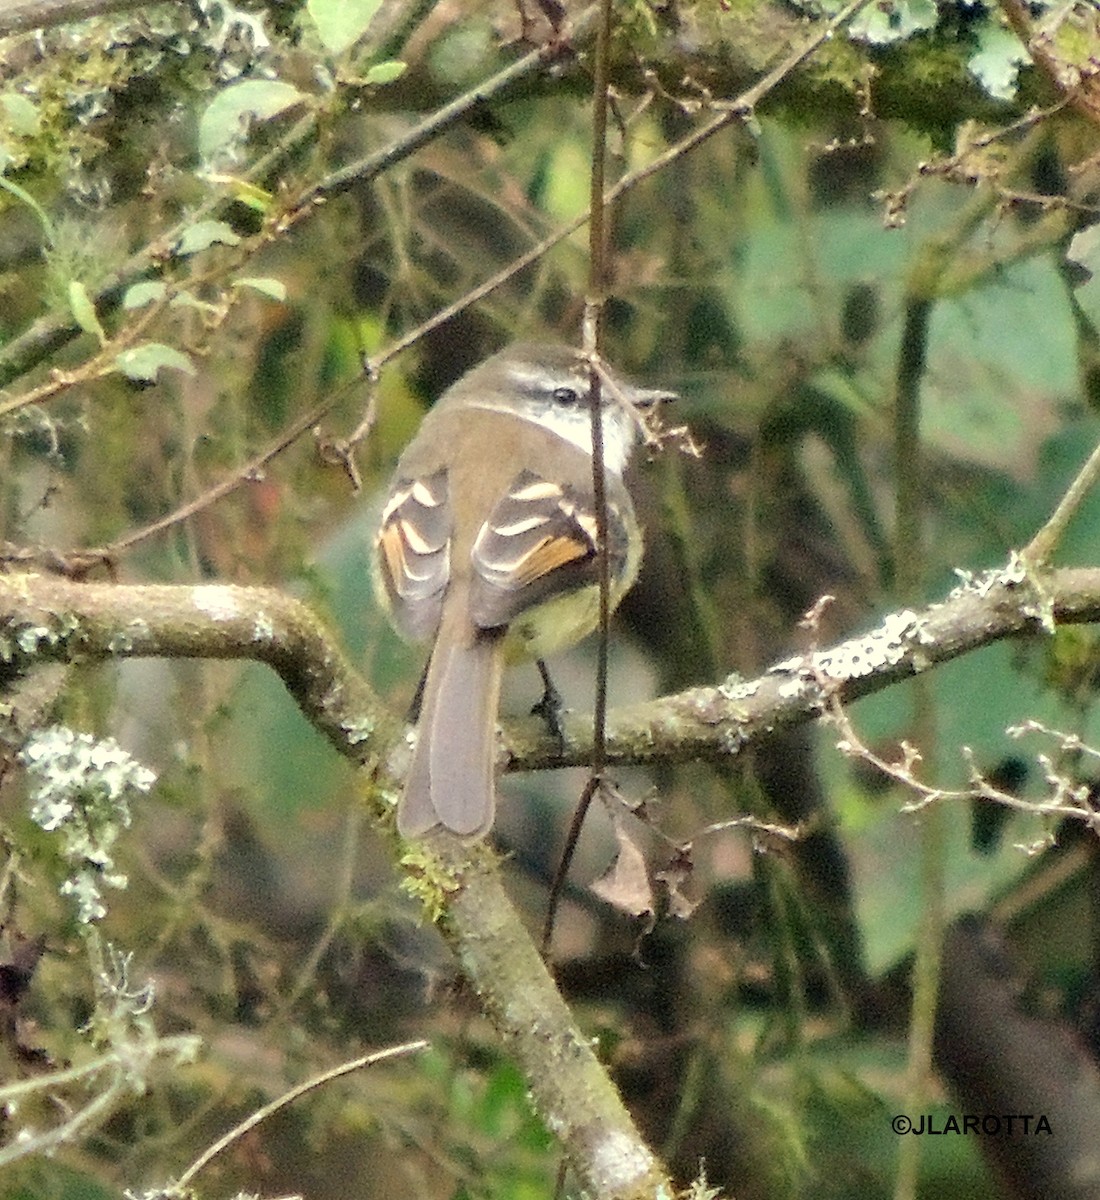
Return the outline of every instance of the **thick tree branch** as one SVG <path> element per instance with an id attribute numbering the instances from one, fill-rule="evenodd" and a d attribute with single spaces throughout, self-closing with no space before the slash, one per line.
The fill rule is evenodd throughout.
<path id="1" fill-rule="evenodd" d="M 272 589 L 211 585 L 193 587 L 80 584 L 55 576 L 14 574 L 0 577 L 0 697 L 4 694 L 5 661 L 9 676 L 48 662 L 145 656 L 239 658 L 265 662 L 277 672 L 307 718 L 345 754 L 375 771 L 384 752 L 402 743 L 400 724 L 387 714 L 306 606 Z M 489 848 L 441 835 L 409 851 L 403 863 L 432 906 L 443 911 L 442 925 L 490 1017 L 525 1073 L 541 1115 L 563 1144 L 587 1193 L 603 1200 L 634 1200 L 673 1193 L 671 1183 L 638 1133 L 614 1087 L 570 1013 L 503 888 L 497 864 Z"/>
<path id="2" fill-rule="evenodd" d="M 753 681 L 732 676 L 720 685 L 698 687 L 653 701 L 614 709 L 609 716 L 607 755 L 609 763 L 685 762 L 695 759 L 729 759 L 754 738 L 814 719 L 832 696 L 846 704 L 1004 638 L 1040 634 L 1056 625 L 1100 621 L 1100 569 L 1061 569 L 1030 576 L 1015 555 L 1006 568 L 969 579 L 936 604 L 890 614 L 871 632 L 776 665 Z M 509 766 L 524 770 L 585 764 L 591 737 L 589 716 L 567 716 L 565 756 L 536 720 L 530 718 L 508 724 Z"/>
<path id="3" fill-rule="evenodd" d="M 429 841 L 445 881 L 446 902 L 440 924 L 505 1047 L 525 1074 L 535 1108 L 560 1142 L 578 1176 L 583 1194 L 606 1200 L 641 1200 L 674 1195 L 671 1183 L 639 1135 L 614 1086 L 596 1056 L 591 1040 L 579 1029 L 505 890 L 496 858 L 484 843 L 469 846 L 442 832 Z"/>
<path id="4" fill-rule="evenodd" d="M 377 762 L 402 740 L 402 727 L 346 661 L 330 635 L 303 604 L 274 589 L 216 585 L 124 585 L 74 582 L 55 575 L 0 574 L 0 683 L 6 664 L 13 675 L 43 663 L 154 656 L 256 659 L 277 672 L 308 720 L 345 755 L 359 762 Z M 1015 556 L 1006 568 L 967 580 L 937 604 L 890 614 L 871 632 L 781 663 L 754 680 L 731 679 L 644 703 L 615 709 L 608 718 L 608 763 L 682 762 L 694 759 L 728 759 L 755 737 L 816 718 L 833 695 L 846 704 L 1006 637 L 1040 634 L 1058 624 L 1100 622 L 1100 568 L 1073 568 L 1031 575 Z M 567 716 L 565 749 L 533 718 L 506 724 L 506 768 L 526 770 L 584 764 L 591 749 L 591 719 L 583 715 Z"/>
<path id="5" fill-rule="evenodd" d="M 77 582 L 50 575 L 0 575 L 0 696 L 34 668 L 49 663 L 155 656 L 257 659 L 277 672 L 307 718 L 341 753 L 367 766 L 385 791 L 396 791 L 403 760 L 389 752 L 404 747 L 403 727 L 380 703 L 306 606 L 273 589 L 214 585 L 121 585 Z M 889 615 L 872 633 L 780 663 L 755 681 L 730 680 L 612 713 L 606 744 L 609 762 L 680 761 L 693 757 L 730 758 L 755 736 L 816 717 L 833 696 L 848 702 L 998 640 L 1052 629 L 1055 624 L 1100 621 L 1100 569 L 1061 570 L 1035 576 L 1014 556 L 1006 568 L 963 583 L 939 604 Z M 561 1139 L 588 1193 L 616 1200 L 653 1195 L 668 1184 L 658 1163 L 641 1140 L 609 1079 L 569 1013 L 505 893 L 491 850 L 440 835 L 409 850 L 402 864 L 433 907 L 496 1028 L 523 1068 L 542 1116 Z M 525 723 L 509 727 L 510 767 L 562 765 L 554 742 Z M 591 722 L 574 720 L 565 762 L 581 762 L 590 749 Z M 19 733 L 10 727 L 0 735 L 11 742 Z"/>
<path id="6" fill-rule="evenodd" d="M 374 749 L 395 741 L 402 729 L 344 657 L 333 637 L 302 603 L 274 589 L 216 585 L 118 585 L 107 583 L 74 583 L 57 576 L 16 573 L 0 576 L 0 687 L 8 673 L 16 676 L 38 664 L 143 657 L 246 659 L 266 663 L 279 675 L 306 718 L 343 754 L 362 763 L 371 763 Z"/>

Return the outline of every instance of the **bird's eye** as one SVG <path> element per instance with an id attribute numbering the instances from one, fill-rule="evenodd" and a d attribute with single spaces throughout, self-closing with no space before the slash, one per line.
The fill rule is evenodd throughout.
<path id="1" fill-rule="evenodd" d="M 553 394 L 553 398 L 556 403 L 565 406 L 575 406 L 579 401 L 579 397 L 577 391 L 571 387 L 563 386 L 559 386 L 554 389 Z"/>

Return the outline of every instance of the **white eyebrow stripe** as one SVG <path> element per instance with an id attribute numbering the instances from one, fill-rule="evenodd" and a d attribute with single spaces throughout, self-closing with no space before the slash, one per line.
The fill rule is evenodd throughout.
<path id="1" fill-rule="evenodd" d="M 480 398 L 469 401 L 469 408 L 502 413 L 518 419 L 533 420 L 549 433 L 558 437 L 588 454 L 592 454 L 591 419 L 586 405 L 566 411 L 549 404 L 534 414 L 519 412 L 511 405 Z M 603 417 L 605 432 L 605 467 L 613 474 L 622 476 L 633 445 L 633 435 L 623 439 L 606 437 L 609 424 L 616 419 L 614 411 L 606 411 Z"/>
<path id="2" fill-rule="evenodd" d="M 509 367 L 509 374 L 512 380 L 530 390 L 544 390 L 550 393 L 555 387 L 564 386 L 587 389 L 589 381 L 580 374 L 579 369 L 581 365 L 578 360 L 578 370 L 574 371 L 566 367 L 555 370 L 552 377 L 543 366 L 535 366 L 528 368 L 525 364 L 515 363 Z"/>

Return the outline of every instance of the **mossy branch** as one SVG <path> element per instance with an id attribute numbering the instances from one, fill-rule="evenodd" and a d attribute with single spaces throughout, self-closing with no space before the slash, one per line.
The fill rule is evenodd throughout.
<path id="1" fill-rule="evenodd" d="M 240 659 L 266 663 L 279 675 L 306 718 L 344 755 L 365 765 L 383 763 L 404 740 L 404 728 L 347 661 L 332 636 L 306 605 L 274 589 L 228 585 L 126 585 L 76 582 L 53 575 L 14 573 L 0 576 L 0 684 L 45 663 L 148 657 Z M 607 754 L 609 765 L 727 759 L 755 737 L 814 719 L 832 697 L 846 704 L 1004 638 L 1043 634 L 1057 625 L 1100 622 L 1100 568 L 1065 568 L 1037 576 L 1014 557 L 1005 568 L 967 580 L 938 603 L 889 615 L 870 632 L 777 664 L 754 680 L 731 679 L 643 703 L 616 708 L 608 715 Z M 564 750 L 534 717 L 506 722 L 503 754 L 506 770 L 526 770 L 583 765 L 591 748 L 591 720 L 583 714 L 566 715 Z"/>
<path id="2" fill-rule="evenodd" d="M 351 666 L 333 638 L 306 605 L 273 589 L 217 585 L 128 585 L 81 583 L 55 576 L 16 573 L 0 576 L 0 692 L 43 664 L 153 656 L 256 660 L 275 670 L 308 720 L 342 753 L 368 769 L 383 791 L 397 791 L 403 766 L 404 728 Z M 812 719 L 832 702 L 853 700 L 1005 637 L 1041 634 L 1058 624 L 1100 621 L 1100 569 L 1064 569 L 1036 577 L 1015 557 L 1006 568 L 965 582 L 938 604 L 890 615 L 871 633 L 785 661 L 753 681 L 729 680 L 610 713 L 606 742 L 608 762 L 682 761 L 691 758 L 731 758 L 758 734 Z M 595 1197 L 628 1198 L 672 1193 L 661 1167 L 642 1141 L 589 1043 L 577 1027 L 502 887 L 500 871 L 490 849 L 440 835 L 407 849 L 402 865 L 420 889 L 431 888 L 442 916 L 440 922 L 500 1036 L 522 1066 L 543 1119 L 561 1140 L 585 1188 Z M 510 724 L 506 732 L 509 767 L 528 769 L 583 761 L 591 746 L 591 721 L 572 720 L 565 755 L 529 722 Z"/>

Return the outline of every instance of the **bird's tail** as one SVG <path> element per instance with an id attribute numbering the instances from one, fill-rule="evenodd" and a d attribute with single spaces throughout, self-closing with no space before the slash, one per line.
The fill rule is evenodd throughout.
<path id="1" fill-rule="evenodd" d="M 398 829 L 404 838 L 419 837 L 438 824 L 465 839 L 483 836 L 492 825 L 495 807 L 495 760 L 496 722 L 503 665 L 503 631 L 449 630 L 446 612 L 427 673 L 415 751 L 398 813 Z"/>

